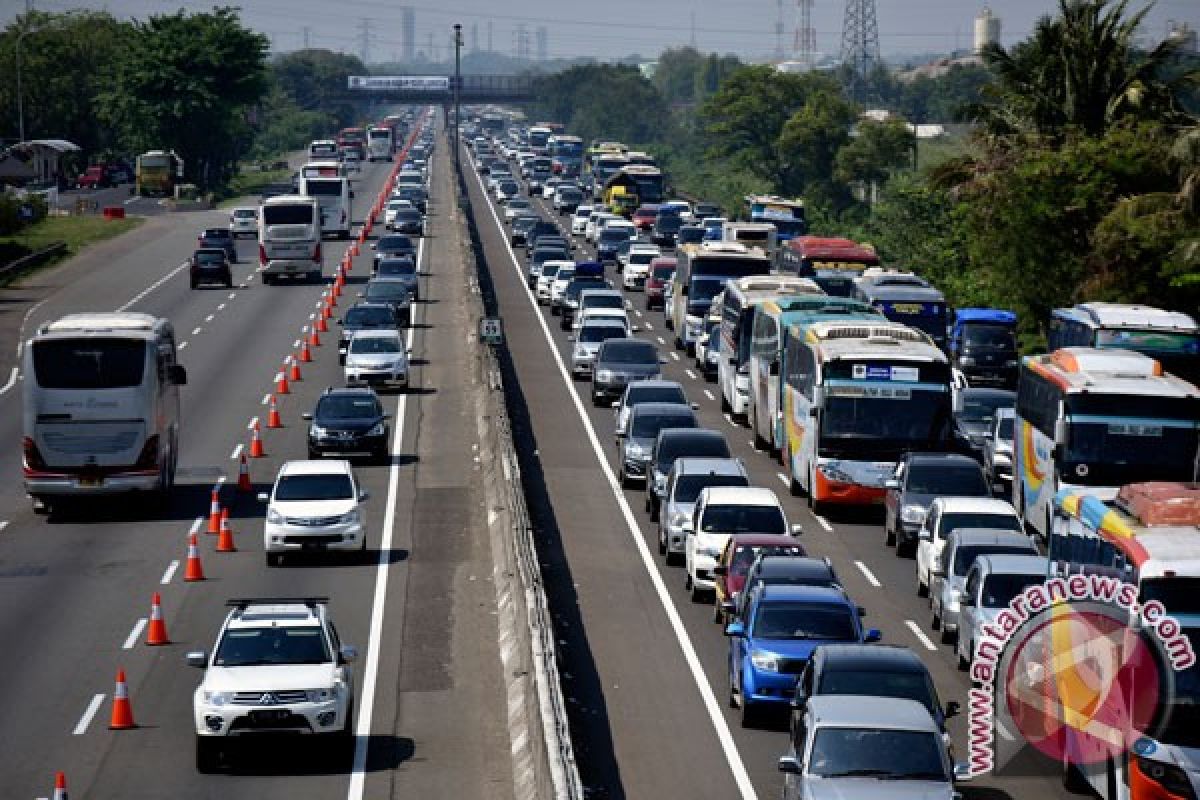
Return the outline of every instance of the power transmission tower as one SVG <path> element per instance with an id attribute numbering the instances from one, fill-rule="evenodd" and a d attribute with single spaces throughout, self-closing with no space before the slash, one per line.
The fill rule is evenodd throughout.
<path id="1" fill-rule="evenodd" d="M 816 59 L 816 32 L 812 25 L 812 11 L 815 0 L 797 0 L 799 13 L 798 18 L 798 23 L 795 33 L 794 44 L 797 60 L 811 70 L 815 65 Z"/>
<path id="2" fill-rule="evenodd" d="M 364 65 L 369 63 L 370 47 L 370 20 L 366 18 L 361 18 L 359 26 L 360 30 L 359 36 L 360 42 L 360 58 Z"/>
<path id="3" fill-rule="evenodd" d="M 844 65 L 851 70 L 852 78 L 851 95 L 860 100 L 865 99 L 865 81 L 873 66 L 880 64 L 879 39 L 875 0 L 846 0 L 841 49 L 841 58 Z"/>
<path id="4" fill-rule="evenodd" d="M 310 26 L 303 26 L 302 31 L 303 49 L 310 49 L 310 44 L 311 30 Z"/>
<path id="5" fill-rule="evenodd" d="M 780 61 L 784 60 L 786 56 L 784 45 L 784 33 L 785 29 L 784 16 L 784 0 L 776 0 L 777 10 L 776 19 L 774 28 L 775 42 L 775 58 Z"/>

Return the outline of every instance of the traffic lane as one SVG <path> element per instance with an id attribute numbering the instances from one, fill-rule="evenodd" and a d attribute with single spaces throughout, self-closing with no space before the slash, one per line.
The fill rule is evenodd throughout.
<path id="1" fill-rule="evenodd" d="M 662 314 L 640 313 L 641 292 L 624 292 L 634 310 L 634 322 L 649 328 L 639 335 L 662 337 L 663 352 L 669 354 L 663 375 L 684 385 L 692 399 L 699 402 L 701 424 L 725 432 L 736 455 L 746 463 L 754 484 L 772 488 L 781 497 L 790 519 L 803 522 L 806 532 L 802 542 L 815 555 L 830 556 L 851 596 L 868 609 L 867 626 L 880 628 L 887 642 L 909 646 L 924 659 L 944 700 L 958 700 L 964 707 L 969 682 L 957 670 L 951 649 L 937 647 L 923 628 L 929 611 L 915 595 L 905 596 L 904 586 L 915 584 L 912 559 L 895 559 L 893 550 L 882 550 L 881 518 L 873 511 L 843 513 L 837 522 L 813 516 L 803 501 L 789 496 L 781 467 L 774 460 L 755 453 L 748 432 L 720 412 L 715 387 L 710 400 L 703 392 L 710 387 L 683 352 L 674 353 L 673 336 L 662 324 Z M 1045 796 L 1065 796 L 1052 775 L 1020 775 L 982 781 L 974 785 L 976 794 L 998 787 L 1015 792 L 1033 788 Z M 727 644 L 718 636 L 705 653 L 706 670 L 715 688 L 727 686 Z M 678 594 L 677 605 L 691 605 L 688 592 L 683 591 L 681 570 L 667 570 L 660 563 L 659 568 Z M 966 754 L 966 714 L 949 723 L 960 754 Z M 786 744 L 786 740 L 760 758 L 747 757 L 748 763 L 759 765 L 760 770 L 773 769 L 774 759 Z M 699 615 L 685 615 L 690 625 L 711 626 L 711 606 L 704 605 Z M 611 414 L 602 410 L 592 414 L 595 422 L 611 431 Z M 657 530 L 645 520 L 641 531 L 649 544 L 657 544 Z M 644 491 L 627 490 L 626 495 L 631 505 L 644 499 Z M 558 345 L 561 357 L 569 358 L 569 344 L 560 333 Z M 579 258 L 594 256 L 594 248 L 581 241 Z M 552 217 L 554 212 L 540 201 L 542 215 Z M 679 574 L 672 584 L 671 573 Z M 906 597 L 898 604 L 897 595 Z"/>
<path id="2" fill-rule="evenodd" d="M 711 720 L 706 716 L 674 632 L 652 587 L 645 581 L 645 567 L 630 543 L 627 523 L 615 504 L 603 471 L 587 448 L 585 428 L 572 410 L 573 402 L 547 346 L 536 314 L 512 265 L 503 232 L 495 227 L 478 184 L 468 176 L 467 184 L 499 306 L 505 320 L 507 344 L 531 420 L 538 463 L 523 476 L 535 485 L 526 491 L 532 496 L 547 495 L 549 503 L 537 520 L 540 537 L 556 539 L 566 558 L 550 580 L 565 593 L 557 599 L 556 616 L 577 617 L 582 630 L 560 631 L 567 662 L 579 660 L 578 670 L 596 671 L 566 681 L 567 701 L 576 705 L 572 729 L 595 728 L 579 747 L 584 783 L 613 797 L 732 797 L 737 790 Z"/>

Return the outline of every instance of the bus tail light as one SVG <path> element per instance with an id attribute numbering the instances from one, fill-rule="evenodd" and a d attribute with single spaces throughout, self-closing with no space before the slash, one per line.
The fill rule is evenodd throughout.
<path id="1" fill-rule="evenodd" d="M 265 267 L 268 262 L 265 245 L 260 242 L 259 247 L 259 256 L 260 266 Z"/>
<path id="2" fill-rule="evenodd" d="M 48 466 L 39 451 L 33 438 L 27 436 L 22 439 L 24 465 L 26 469 L 41 471 L 46 470 Z"/>
<path id="3" fill-rule="evenodd" d="M 321 244 L 319 240 L 314 247 L 313 260 L 317 262 L 322 262 L 322 255 Z"/>

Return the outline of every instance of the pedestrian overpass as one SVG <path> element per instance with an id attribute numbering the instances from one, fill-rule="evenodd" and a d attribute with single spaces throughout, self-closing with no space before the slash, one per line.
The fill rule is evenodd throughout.
<path id="1" fill-rule="evenodd" d="M 348 88 L 353 92 L 362 93 L 380 101 L 407 104 L 427 104 L 452 105 L 455 99 L 454 76 L 348 76 Z M 508 75 L 462 75 L 458 99 L 461 104 L 503 103 L 508 104 L 530 102 L 535 99 L 533 77 Z"/>

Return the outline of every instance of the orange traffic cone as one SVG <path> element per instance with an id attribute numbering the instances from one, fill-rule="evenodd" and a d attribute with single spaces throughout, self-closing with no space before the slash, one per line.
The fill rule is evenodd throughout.
<path id="1" fill-rule="evenodd" d="M 55 778 L 55 785 L 52 800 L 68 800 L 65 775 L 62 771 L 56 773 Z"/>
<path id="2" fill-rule="evenodd" d="M 331 296 L 328 302 L 324 306 L 319 318 L 330 319 L 333 317 L 333 309 L 336 304 L 335 299 Z"/>
<path id="3" fill-rule="evenodd" d="M 309 363 L 312 362 L 312 356 L 309 347 L 309 343 L 306 333 L 306 338 L 302 339 L 301 348 L 299 354 L 299 362 Z"/>
<path id="4" fill-rule="evenodd" d="M 206 533 L 215 534 L 219 532 L 219 524 L 221 512 L 221 508 L 219 500 L 219 489 L 213 489 L 211 493 L 209 519 Z"/>
<path id="5" fill-rule="evenodd" d="M 119 669 L 117 673 L 109 730 L 118 730 L 131 729 L 136 727 L 133 716 L 124 669 Z"/>
<path id="6" fill-rule="evenodd" d="M 320 346 L 321 343 L 318 332 L 314 329 L 309 333 L 308 343 L 313 346 Z"/>
<path id="7" fill-rule="evenodd" d="M 240 457 L 238 482 L 237 487 L 239 492 L 245 493 L 249 493 L 253 491 L 253 487 L 250 479 L 248 463 L 246 456 L 243 452 Z"/>
<path id="8" fill-rule="evenodd" d="M 326 317 L 323 315 L 318 315 L 313 329 L 319 333 L 328 332 L 328 326 L 326 322 Z"/>
<path id="9" fill-rule="evenodd" d="M 302 380 L 298 360 L 293 356 L 288 357 L 289 371 L 289 379 L 292 381 L 297 381 Z"/>
<path id="10" fill-rule="evenodd" d="M 260 426 L 256 419 L 252 429 L 252 439 L 250 445 L 250 458 L 261 458 L 265 456 L 260 430 Z"/>
<path id="11" fill-rule="evenodd" d="M 270 428 L 283 428 L 275 397 L 272 395 L 270 398 L 267 427 Z"/>
<path id="12" fill-rule="evenodd" d="M 161 598 L 159 593 L 155 592 L 152 597 L 152 608 L 145 643 L 149 646 L 157 646 L 170 644 L 161 607 Z"/>
<path id="13" fill-rule="evenodd" d="M 194 534 L 190 534 L 188 540 L 188 550 L 187 559 L 185 567 L 185 582 L 192 582 L 205 580 L 202 564 L 198 553 L 197 536 Z"/>
<path id="14" fill-rule="evenodd" d="M 227 514 L 222 516 L 221 525 L 221 529 L 217 543 L 216 552 L 236 552 L 237 549 L 234 543 L 233 533 L 230 527 Z"/>

